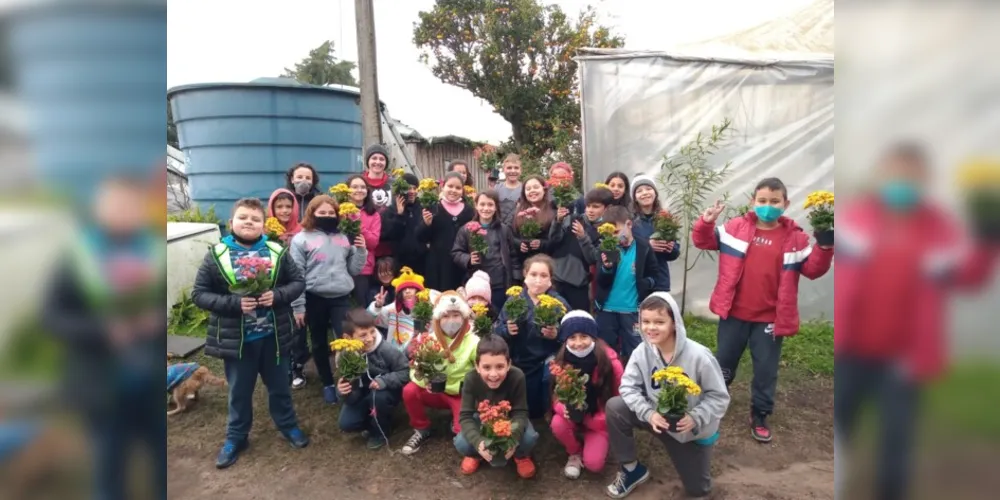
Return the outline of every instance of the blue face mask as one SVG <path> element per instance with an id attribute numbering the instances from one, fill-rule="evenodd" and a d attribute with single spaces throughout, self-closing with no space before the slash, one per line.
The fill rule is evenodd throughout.
<path id="1" fill-rule="evenodd" d="M 760 220 L 768 223 L 776 221 L 783 213 L 784 209 L 770 205 L 766 205 L 762 206 L 755 206 L 754 209 L 755 213 Z"/>
<path id="2" fill-rule="evenodd" d="M 884 204 L 891 209 L 901 211 L 907 211 L 914 207 L 920 201 L 921 195 L 920 189 L 916 185 L 911 182 L 902 180 L 894 180 L 886 183 L 880 189 L 880 196 Z"/>

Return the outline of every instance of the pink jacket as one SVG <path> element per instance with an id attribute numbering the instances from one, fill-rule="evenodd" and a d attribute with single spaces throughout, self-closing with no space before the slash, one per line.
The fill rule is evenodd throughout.
<path id="1" fill-rule="evenodd" d="M 599 386 L 607 383 L 611 383 L 614 389 L 612 396 L 619 395 L 618 389 L 621 384 L 621 380 L 624 369 L 616 352 L 607 345 L 605 351 L 608 357 L 612 367 L 613 377 L 614 380 L 604 381 L 597 379 L 598 375 L 597 371 L 591 375 L 594 379 L 594 383 Z M 600 426 L 606 425 L 603 403 L 598 410 L 593 416 L 594 422 Z M 565 412 L 565 406 L 553 397 L 553 406 L 554 414 L 561 415 Z"/>
<path id="2" fill-rule="evenodd" d="M 697 248 L 704 250 L 719 250 L 719 274 L 709 305 L 711 311 L 723 319 L 728 318 L 736 292 L 736 287 L 742 275 L 746 252 L 755 234 L 757 218 L 756 213 L 750 212 L 741 217 L 736 217 L 717 227 L 699 218 L 692 229 L 692 241 Z M 834 254 L 833 249 L 822 249 L 817 245 L 809 246 L 810 238 L 794 220 L 781 216 L 779 223 L 792 231 L 784 242 L 784 264 L 780 273 L 774 334 L 778 336 L 792 336 L 798 332 L 800 324 L 798 305 L 798 287 L 800 274 L 812 280 L 819 278 L 829 270 Z"/>
<path id="3" fill-rule="evenodd" d="M 368 250 L 367 259 L 362 269 L 361 275 L 370 275 L 374 274 L 375 250 L 379 243 L 381 230 L 381 215 L 377 212 L 370 215 L 363 209 L 360 213 L 361 217 L 361 233 L 365 240 L 366 247 Z"/>
<path id="4" fill-rule="evenodd" d="M 902 360 L 905 369 L 916 381 L 925 381 L 941 375 L 948 359 L 946 327 L 948 298 L 955 289 L 980 287 L 987 282 L 999 249 L 969 244 L 958 225 L 940 207 L 922 206 L 914 216 L 920 219 L 920 232 L 911 236 L 915 243 L 920 245 L 922 267 L 917 271 L 922 275 L 916 301 L 907 311 L 886 311 L 908 323 L 904 327 L 913 333 L 913 339 Z M 887 215 L 882 205 L 873 199 L 865 199 L 855 204 L 838 207 L 837 220 L 838 267 L 835 271 L 835 353 L 849 352 L 851 345 L 864 341 L 865 325 L 858 324 L 856 310 L 868 267 L 879 263 L 870 261 L 871 246 L 879 237 Z"/>

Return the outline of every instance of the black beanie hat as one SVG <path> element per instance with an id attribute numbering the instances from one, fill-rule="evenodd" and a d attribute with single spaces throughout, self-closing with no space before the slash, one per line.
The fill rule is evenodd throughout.
<path id="1" fill-rule="evenodd" d="M 364 167 L 367 168 L 368 162 L 373 154 L 382 154 L 388 163 L 389 157 L 388 150 L 380 144 L 375 144 L 370 146 L 366 149 L 365 156 L 365 162 Z"/>
<path id="2" fill-rule="evenodd" d="M 419 180 L 417 176 L 411 173 L 407 173 L 403 175 L 403 179 L 410 185 L 415 187 L 419 185 Z"/>

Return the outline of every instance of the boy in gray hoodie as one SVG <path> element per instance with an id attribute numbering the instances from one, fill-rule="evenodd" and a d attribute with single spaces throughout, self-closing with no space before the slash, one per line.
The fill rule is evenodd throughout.
<path id="1" fill-rule="evenodd" d="M 640 326 L 644 341 L 633 352 L 624 371 L 618 397 L 611 398 L 606 405 L 606 417 L 611 450 L 621 467 L 614 481 L 606 489 L 611 498 L 623 498 L 649 478 L 648 469 L 637 461 L 634 430 L 640 428 L 653 432 L 665 446 L 688 495 L 698 497 L 709 495 L 711 487 L 710 460 L 712 447 L 718 438 L 719 425 L 728 407 L 730 399 L 720 367 L 710 349 L 688 338 L 678 305 L 668 292 L 654 292 L 639 305 Z M 667 421 L 656 409 L 660 384 L 652 380 L 653 373 L 669 366 L 677 366 L 702 389 L 698 396 L 688 396 L 688 410 L 677 426 L 679 432 L 671 432 Z"/>

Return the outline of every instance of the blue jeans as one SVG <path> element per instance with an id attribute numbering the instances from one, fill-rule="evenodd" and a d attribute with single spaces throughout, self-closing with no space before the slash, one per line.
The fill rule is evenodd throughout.
<path id="1" fill-rule="evenodd" d="M 642 337 L 635 328 L 638 321 L 638 313 L 620 313 L 600 310 L 595 318 L 599 328 L 598 336 L 619 353 L 622 358 L 627 359 L 631 354 L 642 342 Z"/>
<path id="2" fill-rule="evenodd" d="M 247 343 L 242 346 L 242 355 L 240 359 L 224 359 L 224 366 L 226 378 L 229 385 L 229 391 L 227 440 L 241 441 L 246 439 L 252 427 L 253 415 L 253 396 L 257 379 L 259 375 L 267 389 L 270 414 L 279 431 L 287 431 L 298 426 L 297 419 L 293 406 L 290 389 L 288 382 L 289 361 L 286 357 L 278 358 L 277 353 L 277 341 L 273 335 Z"/>
<path id="3" fill-rule="evenodd" d="M 401 400 L 402 392 L 385 390 L 373 391 L 365 389 L 365 395 L 353 404 L 346 404 L 347 399 L 342 397 L 342 402 L 339 419 L 339 426 L 342 431 L 349 432 L 359 432 L 367 430 L 374 435 L 382 435 L 389 436 L 391 433 L 392 413 Z M 372 404 L 375 408 L 375 417 L 371 418 Z"/>
<path id="4" fill-rule="evenodd" d="M 525 374 L 526 394 L 530 419 L 538 419 L 544 417 L 545 413 L 551 408 L 550 397 L 551 388 L 550 385 L 550 374 L 547 361 L 543 366 Z"/>
<path id="5" fill-rule="evenodd" d="M 529 421 L 525 430 L 515 451 L 514 457 L 519 458 L 524 458 L 528 457 L 538 441 L 539 435 L 533 428 L 532 424 Z M 454 445 L 460 454 L 464 457 L 481 457 L 477 449 L 478 443 L 474 446 L 467 441 L 462 433 L 458 433 L 453 440 Z M 475 419 L 479 424 L 479 418 L 477 414 Z"/>

